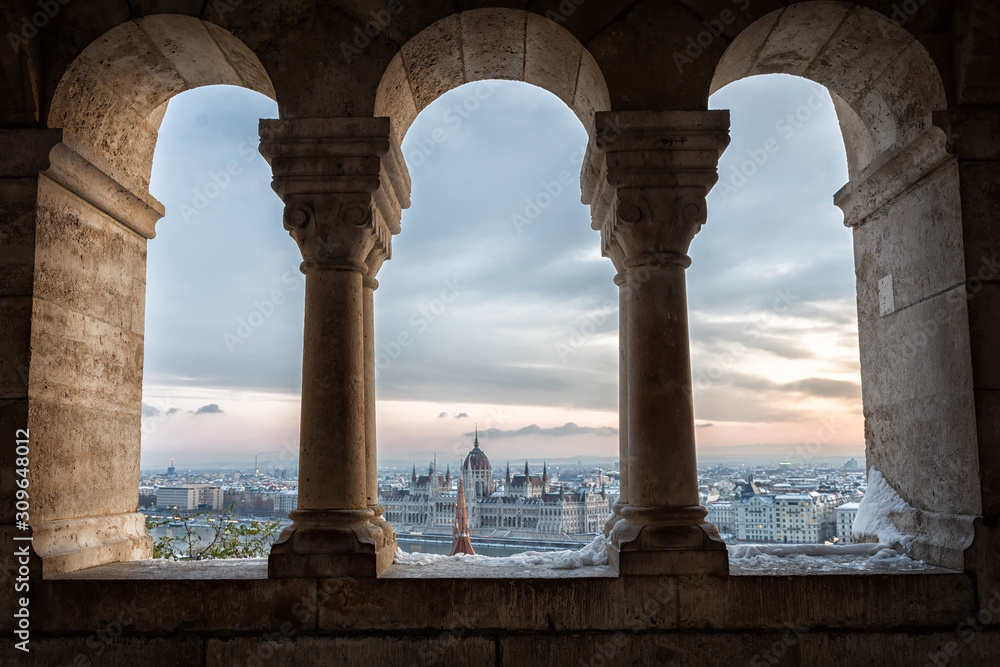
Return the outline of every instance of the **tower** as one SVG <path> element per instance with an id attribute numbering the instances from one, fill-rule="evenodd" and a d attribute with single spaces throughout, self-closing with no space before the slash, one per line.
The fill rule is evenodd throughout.
<path id="1" fill-rule="evenodd" d="M 476 555 L 471 543 L 464 484 L 464 480 L 460 479 L 457 496 L 456 512 L 453 530 L 453 544 L 452 549 L 449 555 L 453 556 L 460 553 L 471 555 Z"/>
<path id="2" fill-rule="evenodd" d="M 167 475 L 172 476 L 175 474 L 174 458 L 172 457 L 171 456 L 170 465 L 167 470 Z"/>
<path id="3" fill-rule="evenodd" d="M 481 448 L 478 439 L 478 429 L 476 429 L 474 446 L 463 462 L 462 471 L 462 478 L 470 493 L 470 497 L 479 500 L 489 497 L 497 489 L 492 477 L 492 469 L 489 459 Z"/>

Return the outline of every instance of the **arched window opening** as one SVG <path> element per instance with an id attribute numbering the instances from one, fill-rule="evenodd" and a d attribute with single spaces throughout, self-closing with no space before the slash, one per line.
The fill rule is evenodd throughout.
<path id="1" fill-rule="evenodd" d="M 864 430 L 861 403 L 856 294 L 851 230 L 843 226 L 843 212 L 833 204 L 833 196 L 848 179 L 847 161 L 837 115 L 829 93 L 820 85 L 798 77 L 777 74 L 743 78 L 714 93 L 709 106 L 731 110 L 731 142 L 719 162 L 719 180 L 709 196 L 709 222 L 692 244 L 689 290 L 694 390 L 702 496 L 711 520 L 728 542 L 835 543 L 835 506 L 858 501 L 864 484 Z M 767 521 L 760 521 L 763 506 Z"/>
<path id="2" fill-rule="evenodd" d="M 975 522 L 983 507 L 981 490 L 966 465 L 978 457 L 966 281 L 977 269 L 967 268 L 957 160 L 948 151 L 945 83 L 927 49 L 904 27 L 871 9 L 832 2 L 804 2 L 766 14 L 740 33 L 725 52 L 714 71 L 710 92 L 752 75 L 778 72 L 803 76 L 829 89 L 843 135 L 849 180 L 833 197 L 852 231 L 857 285 L 857 317 L 869 491 L 859 504 L 856 528 L 858 539 L 896 544 L 914 557 L 959 570 L 967 565 L 965 552 L 975 536 Z"/>
<path id="3" fill-rule="evenodd" d="M 401 234 L 393 239 L 393 259 L 381 268 L 375 299 L 379 458 L 383 505 L 411 504 L 411 514 L 427 516 L 427 526 L 395 521 L 397 541 L 406 551 L 412 547 L 406 535 L 419 532 L 424 541 L 435 529 L 450 540 L 456 503 L 446 502 L 434 513 L 436 496 L 453 497 L 462 478 L 474 541 L 488 537 L 521 538 L 525 545 L 496 555 L 540 548 L 545 542 L 590 541 L 602 528 L 614 499 L 618 435 L 618 297 L 611 264 L 602 257 L 588 208 L 581 203 L 579 175 L 589 137 L 570 107 L 545 90 L 523 83 L 487 80 L 469 83 L 447 92 L 420 113 L 401 144 L 412 181 L 411 207 L 403 213 Z M 539 506 L 573 506 L 564 515 L 582 515 L 577 521 L 537 522 Z M 412 459 L 433 461 L 429 475 L 414 477 Z"/>
<path id="4" fill-rule="evenodd" d="M 39 389 L 31 391 L 34 424 L 44 425 L 46 446 L 34 451 L 35 475 L 31 486 L 45 502 L 35 504 L 31 519 L 34 549 L 41 558 L 44 577 L 107 563 L 149 557 L 152 547 L 142 513 L 137 511 L 143 423 L 142 390 L 145 323 L 147 241 L 156 237 L 156 225 L 166 210 L 148 191 L 157 134 L 170 99 L 187 90 L 220 84 L 249 89 L 272 99 L 276 97 L 267 72 L 254 53 L 229 31 L 194 17 L 179 15 L 150 15 L 121 23 L 85 47 L 60 76 L 44 117 L 55 143 L 37 183 L 38 238 L 46 241 L 34 250 L 38 280 L 35 295 L 45 306 L 46 327 L 32 325 L 33 349 L 46 364 L 33 370 Z M 187 202 L 193 209 L 223 195 L 226 163 L 205 166 L 200 181 L 202 200 Z M 180 412 L 188 407 L 164 404 L 162 417 L 174 407 Z M 80 483 L 84 479 L 104 479 L 98 486 Z M 208 401 L 190 409 L 192 413 L 217 402 Z M 61 476 L 56 471 L 72 471 L 71 483 Z M 210 407 L 191 417 L 210 416 Z M 158 406 L 145 409 L 148 421 Z M 220 370 L 206 362 L 204 371 Z M 235 192 L 229 180 L 226 197 Z"/>
<path id="5" fill-rule="evenodd" d="M 150 190 L 167 211 L 148 247 L 140 496 L 152 517 L 171 517 L 173 506 L 181 510 L 233 511 L 235 519 L 284 519 L 296 506 L 298 409 L 301 380 L 303 300 L 304 279 L 298 269 L 301 256 L 280 225 L 282 204 L 270 189 L 271 170 L 258 151 L 258 120 L 278 116 L 274 101 L 256 92 L 230 86 L 208 86 L 189 91 L 172 98 L 161 123 L 153 164 Z M 153 538 L 174 534 L 169 526 L 156 527 Z M 209 536 L 210 524 L 201 530 Z"/>

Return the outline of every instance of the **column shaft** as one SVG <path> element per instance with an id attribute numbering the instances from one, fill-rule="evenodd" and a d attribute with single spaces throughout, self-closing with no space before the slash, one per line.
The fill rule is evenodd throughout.
<path id="1" fill-rule="evenodd" d="M 366 500 L 369 507 L 378 507 L 378 485 L 376 431 L 375 341 L 374 328 L 374 290 L 377 285 L 376 281 L 366 278 L 364 285 L 364 398 L 366 417 L 365 424 L 366 478 Z"/>
<path id="2" fill-rule="evenodd" d="M 628 297 L 625 272 L 619 272 L 615 277 L 615 282 L 619 289 L 619 467 L 619 496 L 615 502 L 610 515 L 604 523 L 604 536 L 610 536 L 614 526 L 621 518 L 621 507 L 628 504 L 630 483 L 629 476 L 629 398 L 628 347 Z"/>
<path id="3" fill-rule="evenodd" d="M 322 270 L 309 273 L 306 282 L 299 472 L 298 509 L 361 509 L 366 507 L 365 378 L 363 338 L 363 309 L 362 276 L 359 272 L 346 270 Z"/>
<path id="4" fill-rule="evenodd" d="M 620 520 L 609 519 L 609 560 L 619 573 L 641 575 L 679 574 L 727 576 L 727 552 L 714 527 L 704 521 L 706 510 L 699 505 L 685 276 L 690 243 L 706 220 L 706 195 L 717 179 L 717 158 L 728 142 L 728 113 L 715 111 L 659 111 L 651 112 L 598 112 L 585 170 L 585 199 L 592 205 L 593 227 L 601 231 L 603 252 L 627 278 L 620 291 L 625 325 L 621 341 L 623 397 L 621 420 L 624 436 L 620 441 L 623 495 L 616 507 Z"/>
<path id="5" fill-rule="evenodd" d="M 641 507 L 662 506 L 691 507 L 699 504 L 698 492 L 685 276 L 683 267 L 675 263 L 662 266 L 641 266 L 628 269 L 629 278 L 626 288 L 628 307 L 627 361 L 629 389 L 628 423 L 629 505 Z"/>
<path id="6" fill-rule="evenodd" d="M 391 235 L 399 231 L 400 206 L 408 204 L 409 181 L 387 118 L 316 118 L 261 121 L 261 150 L 274 171 L 273 187 L 285 203 L 284 226 L 300 248 L 306 281 L 298 508 L 289 514 L 293 522 L 272 545 L 269 561 L 270 577 L 374 577 L 391 565 L 396 548 L 392 528 L 381 518 L 382 508 L 378 506 L 375 430 L 373 296 L 374 276 L 391 251 Z"/>

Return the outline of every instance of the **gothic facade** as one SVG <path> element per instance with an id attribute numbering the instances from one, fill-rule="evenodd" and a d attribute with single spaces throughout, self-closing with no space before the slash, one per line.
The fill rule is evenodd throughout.
<path id="1" fill-rule="evenodd" d="M 511 477 L 509 463 L 502 488 L 495 479 L 489 459 L 480 446 L 477 433 L 472 449 L 462 464 L 462 476 L 469 525 L 473 536 L 508 532 L 511 536 L 550 538 L 567 534 L 596 533 L 602 530 L 611 509 L 611 499 L 604 488 L 600 490 L 585 488 L 568 491 L 560 484 L 557 491 L 549 489 L 547 465 L 540 476 L 531 474 L 527 461 L 523 473 Z M 427 529 L 443 530 L 452 526 L 458 502 L 457 491 L 451 488 L 450 473 L 443 477 L 437 475 L 435 462 L 426 476 L 418 477 L 414 468 L 409 489 L 385 490 L 378 494 L 387 520 L 403 531 L 422 532 Z"/>

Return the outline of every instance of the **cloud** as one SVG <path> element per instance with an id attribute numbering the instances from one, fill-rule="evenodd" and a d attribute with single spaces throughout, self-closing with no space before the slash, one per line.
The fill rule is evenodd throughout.
<path id="1" fill-rule="evenodd" d="M 696 428 L 704 428 L 713 427 L 715 423 L 713 423 L 709 422 L 705 423 L 696 424 Z"/>
<path id="2" fill-rule="evenodd" d="M 206 405 L 199 408 L 195 411 L 191 411 L 191 413 L 196 415 L 205 414 L 213 414 L 222 413 L 223 411 L 218 404 L 212 403 Z"/>
<path id="3" fill-rule="evenodd" d="M 448 413 L 446 412 L 441 412 L 438 417 L 440 418 L 444 418 L 448 416 Z"/>
<path id="4" fill-rule="evenodd" d="M 845 399 L 854 401 L 860 399 L 861 391 L 860 385 L 854 382 L 815 377 L 812 377 L 779 386 L 782 390 L 802 393 L 816 397 L 823 398 Z"/>
<path id="5" fill-rule="evenodd" d="M 455 416 L 456 419 L 467 418 L 468 418 L 468 414 L 464 412 L 463 412 L 456 415 Z"/>
<path id="6" fill-rule="evenodd" d="M 509 438 L 533 435 L 538 435 L 550 437 L 562 437 L 584 435 L 594 435 L 609 436 L 618 435 L 619 430 L 611 427 L 583 427 L 571 422 L 562 426 L 544 429 L 535 424 L 514 430 L 501 430 L 494 428 L 489 429 L 484 432 L 485 438 Z M 466 433 L 465 436 L 472 436 L 474 433 Z"/>
<path id="7" fill-rule="evenodd" d="M 141 405 L 141 414 L 143 418 L 152 417 L 157 417 L 161 415 L 170 416 L 180 411 L 180 409 L 175 407 L 170 408 L 165 411 L 144 402 Z"/>

